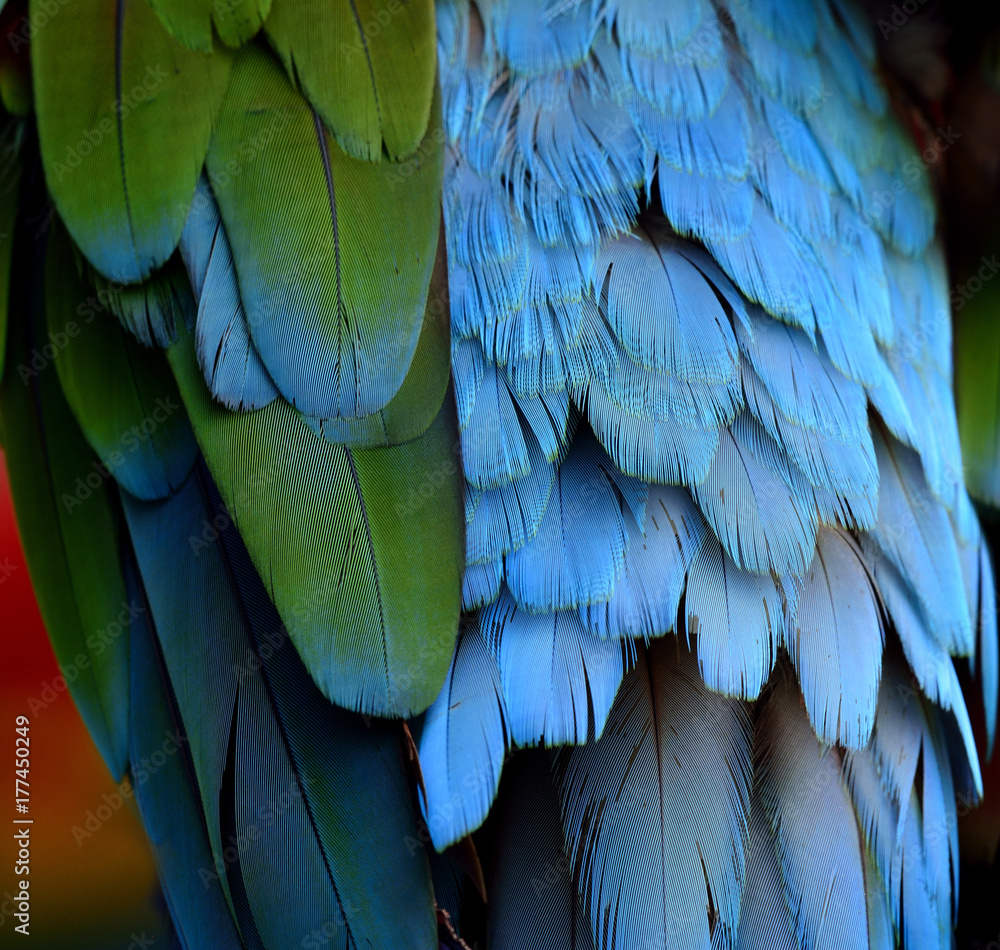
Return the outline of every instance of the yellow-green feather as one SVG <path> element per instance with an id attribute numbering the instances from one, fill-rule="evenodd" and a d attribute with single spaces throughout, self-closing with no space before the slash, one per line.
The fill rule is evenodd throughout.
<path id="1" fill-rule="evenodd" d="M 379 161 L 384 148 L 390 160 L 401 160 L 419 148 L 430 119 L 435 82 L 435 25 L 433 0 L 274 0 L 271 13 L 264 30 L 286 66 L 346 152 L 358 158 Z"/>
<path id="2" fill-rule="evenodd" d="M 232 54 L 221 48 L 213 54 L 192 51 L 171 36 L 145 0 L 68 0 L 34 37 L 31 54 L 39 137 L 46 180 L 58 211 L 75 242 L 104 276 L 122 283 L 137 283 L 165 262 L 176 247 L 204 161 L 212 128 L 228 82 Z M 31 0 L 30 15 L 41 14 L 40 0 Z"/>

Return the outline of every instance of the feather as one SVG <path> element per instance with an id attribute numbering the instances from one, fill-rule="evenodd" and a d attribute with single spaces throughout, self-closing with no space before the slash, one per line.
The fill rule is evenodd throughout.
<path id="1" fill-rule="evenodd" d="M 180 249 L 198 305 L 196 324 L 196 344 L 199 364 L 212 395 L 230 409 L 250 410 L 264 407 L 277 398 L 278 393 L 251 341 L 229 242 L 207 179 L 203 176 L 200 180 L 180 240 Z"/>
<path id="2" fill-rule="evenodd" d="M 230 47 L 237 47 L 251 39 L 258 31 L 270 12 L 271 0 L 254 0 L 237 3 L 215 3 L 210 0 L 154 0 L 151 4 L 166 28 L 175 38 L 191 49 L 207 53 L 212 51 L 213 41 L 213 28 L 223 43 Z"/>
<path id="3" fill-rule="evenodd" d="M 589 922 L 574 888 L 571 866 L 563 846 L 559 799 L 551 777 L 550 754 L 540 750 L 525 750 L 517 754 L 506 769 L 497 806 L 497 819 L 503 828 L 490 885 L 487 928 L 488 945 L 495 950 L 593 950 L 594 945 Z"/>
<path id="4" fill-rule="evenodd" d="M 800 707 L 798 692 L 786 677 L 779 681 L 757 720 L 756 731 L 757 778 L 764 807 L 775 841 L 787 901 L 801 948 L 867 947 L 867 908 L 862 855 L 857 826 L 848 791 L 841 776 L 841 763 L 836 750 L 822 748 Z"/>
<path id="5" fill-rule="evenodd" d="M 431 118 L 435 71 L 434 7 L 432 0 L 412 0 L 395 8 L 380 0 L 357 0 L 349 4 L 329 4 L 308 0 L 271 0 L 271 12 L 263 25 L 268 38 L 282 60 L 290 77 L 301 89 L 346 153 L 356 158 L 379 162 L 384 148 L 391 162 L 405 159 L 419 148 Z"/>
<path id="6" fill-rule="evenodd" d="M 740 913 L 740 895 L 744 878 L 744 848 L 750 804 L 750 729 L 744 705 L 704 689 L 693 657 L 677 641 L 659 640 L 648 648 L 640 647 L 636 666 L 625 680 L 601 740 L 561 754 L 558 777 L 565 837 L 575 881 L 591 923 L 595 946 L 611 949 L 646 945 L 673 948 L 710 948 L 711 924 L 735 933 Z"/>
<path id="7" fill-rule="evenodd" d="M 705 523 L 686 491 L 680 488 L 655 485 L 650 487 L 646 508 L 645 531 L 626 519 L 628 540 L 623 570 L 608 601 L 581 606 L 579 612 L 584 624 L 601 638 L 642 638 L 647 640 L 664 635 L 673 629 L 688 570 L 696 559 L 707 534 Z"/>
<path id="8" fill-rule="evenodd" d="M 914 453 L 891 438 L 886 439 L 874 431 L 874 441 L 880 476 L 878 519 L 870 534 L 883 554 L 893 564 L 907 582 L 921 605 L 931 633 L 950 653 L 961 655 L 970 653 L 973 647 L 971 624 L 957 544 L 946 512 L 927 490 L 918 459 Z"/>
<path id="9" fill-rule="evenodd" d="M 555 0 L 494 0 L 488 7 L 492 30 L 498 48 L 516 73 L 529 76 L 568 68 L 581 62 L 589 49 L 593 33 L 588 4 L 575 0 L 563 4 Z"/>
<path id="10" fill-rule="evenodd" d="M 163 502 L 128 502 L 128 516 L 142 576 L 171 680 L 177 685 L 178 707 L 189 725 L 197 721 L 199 750 L 191 748 L 204 799 L 220 802 L 222 833 L 230 822 L 239 861 L 241 888 L 232 888 L 235 905 L 245 896 L 263 946 L 281 946 L 291 934 L 297 944 L 314 929 L 381 947 L 426 947 L 435 933 L 427 858 L 408 855 L 408 842 L 417 840 L 415 807 L 403 764 L 398 732 L 392 725 L 362 718 L 329 704 L 312 682 L 268 597 L 232 522 L 192 558 L 189 539 L 204 523 L 229 518 L 202 467 L 178 494 Z M 185 621 L 198 615 L 209 619 L 211 648 L 197 642 L 206 627 Z M 204 685 L 218 678 L 222 659 L 220 690 Z M 231 861 L 221 864 L 232 885 Z M 371 794 L 354 793 L 362 784 Z M 212 794 L 221 780 L 222 795 Z"/>
<path id="11" fill-rule="evenodd" d="M 602 310 L 625 349 L 636 363 L 645 368 L 687 380 L 711 383 L 726 382 L 738 371 L 737 343 L 727 316 L 709 283 L 693 265 L 671 247 L 664 232 L 640 224 L 636 234 L 624 236 L 604 246 L 597 262 L 595 284 L 602 287 Z"/>
<path id="12" fill-rule="evenodd" d="M 792 488 L 786 483 L 787 467 L 782 472 L 781 455 L 764 431 L 757 432 L 744 415 L 741 426 L 720 432 L 720 445 L 707 476 L 701 483 L 690 487 L 693 497 L 733 561 L 745 570 L 761 573 L 773 571 L 782 576 L 789 574 L 802 575 L 811 559 L 815 543 L 817 523 L 815 508 L 806 499 L 803 486 Z"/>
<path id="13" fill-rule="evenodd" d="M 737 323 L 736 329 L 741 353 L 747 359 L 769 395 L 785 418 L 796 425 L 848 443 L 860 441 L 867 432 L 868 426 L 865 393 L 858 384 L 848 379 L 833 366 L 825 352 L 816 348 L 803 331 L 771 319 L 758 308 L 749 307 L 750 331 Z"/>
<path id="14" fill-rule="evenodd" d="M 620 473 L 611 477 L 614 465 L 589 432 L 580 432 L 558 471 L 550 500 L 537 533 L 529 542 L 506 556 L 506 578 L 512 594 L 521 606 L 530 611 L 564 610 L 609 599 L 622 569 L 628 539 L 618 483 L 633 481 Z"/>
<path id="15" fill-rule="evenodd" d="M 814 559 L 804 578 L 804 585 L 798 600 L 797 622 L 790 626 L 787 637 L 789 651 L 799 677 L 809 719 L 817 735 L 824 743 L 841 745 L 850 748 L 862 748 L 867 744 L 874 722 L 881 670 L 881 661 L 884 638 L 878 606 L 871 579 L 858 546 L 846 532 L 824 527 L 819 530 Z"/>
<path id="16" fill-rule="evenodd" d="M 596 436 L 621 471 L 642 480 L 667 484 L 694 484 L 703 480 L 708 473 L 719 444 L 719 428 L 708 424 L 703 427 L 690 428 L 670 418 L 659 420 L 636 416 L 620 406 L 611 398 L 605 385 L 596 379 L 587 388 L 572 391 L 574 402 L 585 412 Z"/>
<path id="17" fill-rule="evenodd" d="M 150 619 L 145 612 L 137 617 L 130 631 L 130 695 L 129 754 L 132 785 L 141 818 L 153 848 L 160 877 L 175 926 L 187 946 L 212 945 L 224 950 L 237 950 L 242 946 L 227 901 L 228 891 L 222 888 L 219 875 L 197 875 L 196 869 L 207 872 L 215 866 L 205 817 L 188 753 L 190 740 L 180 719 L 163 660 L 149 625 Z M 135 601 L 144 602 L 133 563 L 125 567 Z M 191 720 L 199 725 L 203 720 Z"/>
<path id="18" fill-rule="evenodd" d="M 467 565 L 463 575 L 462 609 L 466 612 L 473 612 L 495 600 L 499 592 L 504 573 L 502 560 Z"/>
<path id="19" fill-rule="evenodd" d="M 109 279 L 124 284 L 140 282 L 168 259 L 177 245 L 229 79 L 231 55 L 221 49 L 211 56 L 189 50 L 171 37 L 148 4 L 111 4 L 88 0 L 67 6 L 32 43 L 34 87 L 41 154 L 53 200 L 71 236 L 94 266 Z"/>
<path id="20" fill-rule="evenodd" d="M 175 383 L 161 351 L 142 348 L 109 314 L 100 314 L 71 337 L 64 330 L 76 314 L 76 306 L 87 294 L 76 275 L 68 238 L 61 229 L 53 229 L 49 239 L 46 266 L 46 308 L 49 333 L 65 335 L 66 343 L 54 359 L 62 389 L 80 427 L 105 468 L 131 495 L 148 500 L 167 496 L 184 482 L 194 463 L 197 447 Z"/>
<path id="21" fill-rule="evenodd" d="M 512 743 L 523 746 L 582 743 L 601 734 L 623 675 L 630 668 L 633 649 L 630 641 L 602 640 L 583 627 L 575 611 L 559 611 L 552 613 L 527 613 L 504 589 L 497 600 L 481 613 L 481 631 L 498 664 Z"/>
<path id="22" fill-rule="evenodd" d="M 207 169 L 231 245 L 251 338 L 278 390 L 303 413 L 322 418 L 366 416 L 384 407 L 403 382 L 417 343 L 437 246 L 442 152 L 439 118 L 434 119 L 416 155 L 401 170 L 388 162 L 365 162 L 343 152 L 270 54 L 257 45 L 247 45 L 237 54 L 229 88 L 207 156 Z"/>
<path id="23" fill-rule="evenodd" d="M 701 547 L 700 552 L 691 565 L 685 595 L 686 628 L 689 644 L 692 636 L 696 638 L 699 668 L 706 687 L 736 698 L 755 700 L 768 679 L 783 641 L 785 623 L 782 588 L 769 575 L 755 574 L 739 569 L 716 538 L 709 538 Z"/>
<path id="24" fill-rule="evenodd" d="M 11 270 L 26 277 L 11 284 L 8 368 L 0 388 L 5 459 L 18 527 L 35 595 L 59 665 L 77 676 L 65 676 L 75 703 L 113 779 L 120 780 L 128 764 L 128 629 L 141 605 L 129 603 L 120 567 L 120 513 L 117 488 L 102 468 L 78 426 L 52 368 L 32 369 L 32 358 L 44 344 L 45 317 L 41 291 L 45 283 L 43 238 L 19 227 Z"/>
<path id="25" fill-rule="evenodd" d="M 530 432 L 526 440 L 531 469 L 526 476 L 496 488 L 479 491 L 466 483 L 466 559 L 468 564 L 478 564 L 499 559 L 510 552 L 518 550 L 535 537 L 550 501 L 556 477 L 556 467 L 546 460 L 534 436 Z"/>
<path id="26" fill-rule="evenodd" d="M 749 836 L 746 853 L 746 874 L 736 944 L 739 950 L 800 950 L 785 894 L 783 879 L 772 831 L 759 796 L 755 794 L 751 801 L 749 824 Z"/>
<path id="27" fill-rule="evenodd" d="M 419 746 L 421 766 L 425 784 L 424 817 L 434 845 L 439 850 L 458 841 L 483 823 L 496 795 L 506 747 L 505 709 L 499 670 L 479 631 L 478 623 L 472 623 L 461 633 L 451 666 L 441 692 L 425 715 Z"/>
<path id="28" fill-rule="evenodd" d="M 185 333 L 168 355 L 200 446 L 227 506 L 309 671 L 325 695 L 350 709 L 406 716 L 427 708 L 439 692 L 454 648 L 460 602 L 462 558 L 460 475 L 456 459 L 453 409 L 446 403 L 434 424 L 418 440 L 389 448 L 355 450 L 318 440 L 289 405 L 280 399 L 255 413 L 233 414 L 212 402 L 197 366 L 192 341 Z"/>
<path id="29" fill-rule="evenodd" d="M 448 303 L 443 234 L 439 240 L 438 252 L 417 346 L 402 385 L 386 406 L 371 415 L 354 418 L 317 419 L 303 416 L 305 423 L 327 441 L 359 448 L 387 447 L 402 444 L 422 436 L 436 419 L 445 400 L 450 378 L 449 344 L 447 323 Z"/>

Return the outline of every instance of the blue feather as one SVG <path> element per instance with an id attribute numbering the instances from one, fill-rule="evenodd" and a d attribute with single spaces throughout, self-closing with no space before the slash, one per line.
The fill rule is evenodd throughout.
<path id="1" fill-rule="evenodd" d="M 706 246 L 721 267 L 745 296 L 781 320 L 801 327 L 812 337 L 815 326 L 815 316 L 809 302 L 809 280 L 806 263 L 812 257 L 803 241 L 778 223 L 759 195 L 755 200 L 749 229 L 744 236 L 730 242 L 707 238 Z"/>
<path id="2" fill-rule="evenodd" d="M 575 610 L 550 613 L 527 613 L 504 589 L 497 600 L 483 611 L 481 618 L 482 633 L 499 666 L 511 741 L 518 746 L 577 744 L 601 735 L 621 680 L 631 664 L 632 641 L 602 640 L 583 627 Z"/>
<path id="3" fill-rule="evenodd" d="M 577 436 L 558 472 L 551 498 L 537 534 L 525 545 L 506 556 L 506 582 L 520 605 L 530 611 L 564 610 L 609 599 L 623 567 L 627 536 L 621 496 L 616 483 L 629 478 L 618 473 L 613 477 L 608 474 L 615 465 L 588 431 Z"/>
<path id="4" fill-rule="evenodd" d="M 746 874 L 736 944 L 737 950 L 799 950 L 791 915 L 785 896 L 783 879 L 770 827 L 759 794 L 752 797 L 749 824 L 749 836 L 746 854 Z"/>
<path id="5" fill-rule="evenodd" d="M 423 805 L 424 816 L 435 848 L 442 850 L 479 827 L 489 811 L 497 792 L 506 746 L 505 708 L 496 661 L 484 643 L 477 624 L 473 622 L 463 630 L 445 682 L 439 695 L 426 713 L 420 738 L 419 753 L 426 795 Z"/>
<path id="6" fill-rule="evenodd" d="M 992 755 L 996 734 L 998 698 L 1000 690 L 1000 662 L 997 623 L 997 605 L 992 563 L 985 541 L 979 541 L 979 577 L 978 626 L 979 636 L 977 660 L 985 712 L 987 738 L 986 759 Z"/>
<path id="7" fill-rule="evenodd" d="M 508 60 L 512 70 L 523 75 L 534 75 L 574 66 L 583 60 L 589 48 L 593 32 L 588 6 L 580 0 L 573 0 L 569 3 L 561 3 L 556 0 L 495 0 L 488 9 L 498 49 Z"/>
<path id="8" fill-rule="evenodd" d="M 767 817 L 774 835 L 788 903 L 802 950 L 867 946 L 867 906 L 860 840 L 851 801 L 841 776 L 841 765 L 837 752 L 820 745 L 800 707 L 798 692 L 786 679 L 780 683 L 764 707 L 757 724 L 757 780 Z"/>
<path id="9" fill-rule="evenodd" d="M 729 6 L 738 38 L 759 82 L 769 95 L 783 103 L 789 109 L 798 113 L 806 113 L 816 108 L 822 97 L 824 88 L 820 64 L 811 48 L 797 50 L 783 45 L 781 41 L 763 32 L 752 22 L 753 6 L 734 3 Z M 797 17 L 803 12 L 812 10 L 812 4 L 796 3 L 785 5 L 794 8 L 794 12 L 786 11 L 786 19 Z"/>
<path id="10" fill-rule="evenodd" d="M 706 479 L 691 488 L 692 495 L 729 555 L 743 569 L 760 573 L 775 572 L 779 575 L 802 575 L 812 558 L 817 526 L 816 506 L 805 493 L 809 491 L 806 483 L 790 487 L 791 478 L 783 456 L 770 438 L 752 419 L 744 415 L 732 429 L 720 432 L 720 445 Z"/>
<path id="11" fill-rule="evenodd" d="M 559 781 L 565 837 L 577 888 L 582 893 L 596 944 L 610 950 L 644 946 L 709 950 L 711 942 L 708 905 L 719 915 L 714 927 L 735 933 L 739 916 L 750 793 L 750 728 L 744 705 L 708 691 L 699 677 L 694 657 L 673 639 L 662 639 L 639 651 L 637 667 L 626 677 L 601 740 L 560 755 Z"/>
<path id="12" fill-rule="evenodd" d="M 920 603 L 931 633 L 944 648 L 956 655 L 968 655 L 973 649 L 972 629 L 957 543 L 946 512 L 927 490 L 918 458 L 913 452 L 891 439 L 887 443 L 878 432 L 873 434 L 880 475 L 878 519 L 870 534 L 879 548 L 905 579 Z"/>
<path id="13" fill-rule="evenodd" d="M 471 412 L 465 425 L 460 425 L 462 448 L 462 461 L 467 481 L 476 488 L 485 489 L 496 488 L 525 477 L 531 469 L 524 430 L 505 380 L 495 364 L 484 359 L 482 378 L 471 401 Z"/>
<path id="14" fill-rule="evenodd" d="M 687 492 L 681 488 L 652 485 L 646 508 L 645 533 L 637 525 L 626 522 L 628 541 L 623 571 L 608 602 L 581 606 L 579 613 L 584 624 L 601 638 L 640 638 L 649 639 L 664 635 L 673 629 L 688 569 L 696 558 L 707 533 L 706 525 Z"/>
<path id="15" fill-rule="evenodd" d="M 597 437 L 621 471 L 646 481 L 670 484 L 696 484 L 707 475 L 719 443 L 718 427 L 689 428 L 671 419 L 659 421 L 633 415 L 615 403 L 609 396 L 606 387 L 599 381 L 594 381 L 587 389 L 573 391 L 573 399 L 585 412 Z"/>
<path id="16" fill-rule="evenodd" d="M 130 704 L 129 753 L 132 785 L 145 829 L 152 844 L 164 892 L 174 922 L 187 946 L 214 946 L 224 950 L 242 947 L 227 901 L 228 889 L 220 878 L 209 873 L 215 866 L 205 815 L 187 750 L 189 741 L 148 622 L 148 612 L 144 610 L 136 615 L 129 632 L 130 668 Z M 126 555 L 125 578 L 137 595 L 135 602 L 143 602 L 131 556 Z M 209 876 L 198 877 L 194 870 L 203 868 Z"/>
<path id="17" fill-rule="evenodd" d="M 651 56 L 682 52 L 696 33 L 708 52 L 721 55 L 722 43 L 715 11 L 707 0 L 612 0 L 608 0 L 598 6 L 609 30 L 613 29 L 622 48 L 637 50 Z"/>
<path id="18" fill-rule="evenodd" d="M 826 157 L 805 120 L 773 98 L 761 95 L 759 109 L 770 134 L 778 144 L 788 163 L 800 176 L 832 194 L 837 191 L 838 185 Z"/>
<path id="19" fill-rule="evenodd" d="M 710 284 L 696 268 L 672 246 L 668 232 L 644 223 L 635 234 L 624 236 L 604 246 L 598 259 L 595 284 L 602 288 L 602 309 L 616 335 L 631 358 L 643 368 L 689 380 L 707 383 L 723 383 L 732 379 L 738 368 L 738 348 L 730 322 Z"/>
<path id="20" fill-rule="evenodd" d="M 201 177 L 180 241 L 180 248 L 198 304 L 196 324 L 196 346 L 199 364 L 208 386 L 214 397 L 230 409 L 247 410 L 261 408 L 277 398 L 278 392 L 251 340 L 229 242 L 207 180 Z"/>
<path id="21" fill-rule="evenodd" d="M 569 862 L 564 850 L 559 801 L 551 776 L 550 754 L 540 750 L 525 750 L 517 754 L 506 768 L 497 805 L 497 819 L 504 831 L 500 837 L 489 892 L 487 939 L 490 950 L 595 950 L 590 924 L 575 890 Z"/>
<path id="22" fill-rule="evenodd" d="M 503 579 L 503 560 L 496 560 L 483 563 L 471 564 L 466 567 L 463 576 L 463 594 L 462 609 L 466 612 L 472 612 L 496 599 L 499 593 L 501 583 Z"/>
<path id="23" fill-rule="evenodd" d="M 849 534 L 823 527 L 817 535 L 816 552 L 799 597 L 797 620 L 787 632 L 788 649 L 799 677 L 809 719 L 817 735 L 823 742 L 861 749 L 867 744 L 875 719 L 884 637 L 877 599 L 860 550 Z"/>
<path id="24" fill-rule="evenodd" d="M 878 469 L 871 437 L 866 426 L 855 441 L 846 441 L 790 423 L 776 408 L 759 377 L 748 365 L 743 365 L 743 383 L 747 407 L 768 433 L 784 450 L 790 460 L 806 477 L 814 487 L 859 501 L 859 511 L 864 501 L 868 501 L 874 522 L 874 505 L 878 492 Z"/>
<path id="25" fill-rule="evenodd" d="M 770 575 L 754 574 L 741 570 L 726 553 L 716 538 L 709 538 L 701 547 L 700 552 L 691 565 L 685 597 L 686 627 L 688 638 L 696 637 L 699 666 L 703 681 L 711 689 L 737 698 L 752 700 L 757 698 L 768 679 L 783 641 L 785 623 L 782 591 Z"/>
<path id="26" fill-rule="evenodd" d="M 747 179 L 736 181 L 708 177 L 675 169 L 662 162 L 657 165 L 657 180 L 661 204 L 665 215 L 674 231 L 683 236 L 721 241 L 731 241 L 746 234 L 751 222 L 754 202 L 753 184 Z"/>
<path id="27" fill-rule="evenodd" d="M 730 83 L 726 93 L 713 113 L 700 121 L 671 118 L 662 114 L 653 106 L 638 97 L 629 102 L 629 109 L 634 123 L 642 136 L 657 153 L 660 161 L 675 169 L 710 177 L 740 180 L 745 179 L 750 167 L 750 132 L 746 102 L 736 83 Z"/>
<path id="28" fill-rule="evenodd" d="M 529 432 L 526 438 L 530 470 L 526 476 L 491 489 L 481 490 L 466 483 L 466 558 L 468 565 L 498 560 L 508 553 L 521 547 L 536 535 L 549 502 L 556 475 L 555 466 L 546 460 L 535 437 Z"/>
<path id="29" fill-rule="evenodd" d="M 425 944 L 434 931 L 427 860 L 406 860 L 406 839 L 417 839 L 416 817 L 395 728 L 335 708 L 320 694 L 291 644 L 257 574 L 204 469 L 199 467 L 180 492 L 160 504 L 126 500 L 126 513 L 154 620 L 183 720 L 199 726 L 188 731 L 194 768 L 200 787 L 218 872 L 229 879 L 236 908 L 245 897 L 264 946 L 284 945 L 290 936 L 304 940 L 312 928 L 328 928 L 384 948 Z M 220 525 L 217 540 L 191 554 L 190 538 L 199 537 L 206 523 Z M 216 852 L 227 824 L 235 836 L 241 888 L 235 887 L 231 842 Z M 279 820 L 260 815 L 261 802 L 283 808 Z M 364 784 L 373 794 L 359 797 L 350 790 Z"/>
<path id="30" fill-rule="evenodd" d="M 748 360 L 782 414 L 796 425 L 848 443 L 859 442 L 867 434 L 868 426 L 865 393 L 858 384 L 848 379 L 833 366 L 825 352 L 817 349 L 803 331 L 771 319 L 757 307 L 750 307 L 748 311 L 752 333 L 737 324 L 737 335 L 741 352 Z"/>

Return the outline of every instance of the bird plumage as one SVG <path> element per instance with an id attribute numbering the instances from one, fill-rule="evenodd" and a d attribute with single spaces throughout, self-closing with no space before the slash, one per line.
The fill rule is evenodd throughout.
<path id="1" fill-rule="evenodd" d="M 880 79 L 869 27 L 846 0 L 437 0 L 324 4 L 71 0 L 30 48 L 37 120 L 8 116 L 0 222 L 17 219 L 0 261 L 9 327 L 0 398 L 6 456 L 31 570 L 58 656 L 92 657 L 73 693 L 111 771 L 134 782 L 181 946 L 450 948 L 477 935 L 473 892 L 486 884 L 489 945 L 569 948 L 947 947 L 958 895 L 955 790 L 982 794 L 979 758 L 954 658 L 975 658 L 993 742 L 999 685 L 995 592 L 989 553 L 964 486 L 953 395 L 947 277 L 931 180 Z M 119 601 L 137 612 L 98 654 L 86 634 L 114 617 Z M 142 758 L 167 734 L 179 737 L 168 769 L 140 778 Z M 77 146 L 79 123 L 102 134 Z"/>

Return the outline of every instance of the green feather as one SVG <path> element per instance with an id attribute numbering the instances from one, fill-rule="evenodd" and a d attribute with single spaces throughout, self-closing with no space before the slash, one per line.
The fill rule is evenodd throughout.
<path id="1" fill-rule="evenodd" d="M 274 0 L 271 14 L 264 29 L 291 77 L 295 77 L 344 150 L 357 158 L 379 161 L 384 149 L 393 162 L 412 154 L 422 142 L 430 117 L 435 81 L 435 25 L 433 0 Z"/>
<path id="2" fill-rule="evenodd" d="M 64 393 L 86 437 L 108 471 L 131 494 L 147 500 L 166 497 L 183 483 L 195 461 L 197 449 L 174 379 L 162 351 L 142 347 L 111 314 L 101 313 L 81 320 L 75 311 L 87 292 L 77 276 L 69 240 L 60 225 L 55 227 L 48 243 L 46 305 L 49 333 L 62 343 L 54 361 Z"/>
<path id="3" fill-rule="evenodd" d="M 304 421 L 318 434 L 330 441 L 358 448 L 398 445 L 416 438 L 423 434 L 438 415 L 450 381 L 449 304 L 447 281 L 447 264 L 444 247 L 444 233 L 442 229 L 439 247 L 419 340 L 407 375 L 401 387 L 385 408 L 369 416 L 353 419 L 327 420 L 304 417 Z"/>
<path id="4" fill-rule="evenodd" d="M 11 266 L 14 243 L 14 230 L 19 201 L 22 164 L 21 153 L 24 131 L 24 123 L 12 119 L 6 123 L 0 132 L 0 380 L 4 374 Z"/>
<path id="5" fill-rule="evenodd" d="M 103 472 L 78 427 L 62 393 L 57 374 L 45 356 L 47 344 L 42 305 L 33 292 L 43 281 L 42 273 L 26 274 L 16 284 L 12 295 L 8 366 L 0 393 L 7 463 L 17 520 L 34 589 L 61 671 L 101 754 L 116 780 L 123 775 L 127 766 L 129 627 L 138 605 L 129 604 L 120 567 L 120 513 L 115 483 Z M 16 255 L 14 267 L 36 269 L 21 255 Z"/>
<path id="6" fill-rule="evenodd" d="M 962 307 L 956 318 L 955 337 L 955 380 L 959 427 L 966 485 L 973 496 L 994 506 L 1000 505 L 1000 286 L 987 284 Z"/>
<path id="7" fill-rule="evenodd" d="M 457 634 L 463 554 L 463 518 L 454 408 L 448 400 L 429 430 L 419 439 L 392 448 L 353 450 L 318 439 L 292 407 L 280 399 L 255 412 L 233 413 L 212 401 L 198 367 L 191 336 L 184 331 L 168 355 L 201 448 L 224 501 L 308 669 L 325 695 L 338 704 L 361 712 L 406 717 L 425 709 L 435 698 L 447 672 Z"/>
<path id="8" fill-rule="evenodd" d="M 122 283 L 137 283 L 166 261 L 178 243 L 229 75 L 232 55 L 221 50 L 212 55 L 191 51 L 171 37 L 147 3 L 134 0 L 67 0 L 34 36 L 31 56 L 42 158 L 48 187 L 69 232 L 91 262 L 107 277 Z M 30 17 L 43 16 L 41 0 L 31 0 Z"/>
<path id="9" fill-rule="evenodd" d="M 252 39 L 260 29 L 270 10 L 270 0 L 149 0 L 152 6 L 171 35 L 191 49 L 210 53 L 213 47 L 213 23 L 220 39 L 228 46 L 235 48 Z"/>
<path id="10" fill-rule="evenodd" d="M 208 154 L 207 169 L 230 241 L 251 337 L 273 381 L 287 399 L 308 415 L 324 418 L 366 416 L 383 408 L 402 385 L 416 347 L 437 246 L 442 168 L 439 106 L 434 107 L 435 121 L 417 156 L 402 165 L 354 160 L 337 146 L 308 102 L 293 88 L 276 59 L 256 43 L 238 53 L 230 86 Z"/>

